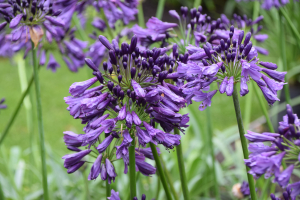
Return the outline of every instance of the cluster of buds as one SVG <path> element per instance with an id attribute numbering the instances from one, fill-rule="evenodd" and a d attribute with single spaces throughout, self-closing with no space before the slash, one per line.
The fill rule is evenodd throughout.
<path id="1" fill-rule="evenodd" d="M 179 114 L 179 110 L 185 106 L 186 101 L 177 86 L 174 86 L 169 76 L 177 68 L 177 64 L 176 60 L 165 54 L 166 48 L 155 48 L 151 50 L 140 50 L 137 46 L 137 37 L 133 36 L 130 44 L 122 43 L 120 48 L 117 41 L 113 39 L 112 44 L 103 36 L 99 36 L 99 40 L 109 51 L 109 61 L 103 63 L 103 72 L 89 59 L 85 59 L 86 63 L 93 71 L 95 77 L 83 82 L 74 83 L 70 88 L 70 92 L 72 96 L 64 98 L 69 105 L 68 109 L 73 117 L 77 119 L 81 119 L 83 124 L 87 124 L 84 128 L 85 134 L 78 135 L 71 132 L 65 132 L 65 142 L 69 149 L 80 152 L 65 156 L 65 167 L 71 172 L 76 171 L 83 163 L 82 157 L 76 154 L 85 156 L 90 154 L 97 153 L 97 158 L 93 165 L 89 179 L 95 179 L 99 174 L 99 167 L 103 161 L 102 166 L 105 166 L 109 180 L 114 180 L 115 173 L 109 174 L 107 168 L 111 168 L 114 156 L 118 159 L 123 159 L 125 166 L 124 174 L 128 172 L 129 156 L 128 148 L 133 145 L 136 149 L 136 167 L 143 175 L 150 175 L 155 173 L 155 168 L 145 162 L 145 158 L 154 159 L 150 148 L 145 148 L 147 143 L 162 144 L 166 149 L 171 149 L 180 143 L 180 135 L 175 135 L 171 133 L 175 127 L 183 132 L 189 119 L 188 115 L 183 115 Z M 164 131 L 160 130 L 155 127 L 155 123 L 159 123 Z M 69 163 L 67 160 L 75 155 L 76 159 Z M 101 142 L 101 133 L 105 132 L 105 139 Z M 87 146 L 87 150 L 81 150 L 77 147 Z M 101 84 L 90 89 L 89 88 L 97 82 Z M 115 148 L 108 148 L 114 142 Z M 96 152 L 90 149 L 95 148 Z M 97 167 L 97 171 L 92 169 Z M 100 145 L 95 146 L 96 142 Z"/>

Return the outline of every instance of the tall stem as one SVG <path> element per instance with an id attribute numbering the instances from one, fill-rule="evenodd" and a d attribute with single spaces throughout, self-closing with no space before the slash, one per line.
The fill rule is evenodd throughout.
<path id="1" fill-rule="evenodd" d="M 189 193 L 187 181 L 185 169 L 183 155 L 182 149 L 182 145 L 180 142 L 180 144 L 176 146 L 176 150 L 178 163 L 179 170 L 181 182 L 182 192 L 183 190 L 183 195 L 185 200 L 189 200 Z M 175 134 L 180 135 L 179 130 L 176 128 L 174 128 L 174 132 Z"/>
<path id="2" fill-rule="evenodd" d="M 282 17 L 280 16 L 285 16 L 284 17 L 287 21 L 292 30 L 292 31 L 296 37 L 297 42 L 299 47 L 300 47 L 300 34 L 297 29 L 292 22 L 290 18 L 287 13 L 283 7 L 280 7 L 279 10 L 280 15 L 279 14 L 280 18 Z M 282 24 L 282 19 L 279 20 L 281 21 L 280 23 Z M 283 40 L 283 38 L 280 38 L 280 40 Z"/>
<path id="3" fill-rule="evenodd" d="M 111 190 L 110 186 L 108 182 L 108 180 L 106 180 L 106 197 L 110 197 L 111 195 Z"/>
<path id="4" fill-rule="evenodd" d="M 163 187 L 165 191 L 166 196 L 168 200 L 172 200 L 172 197 L 166 180 L 160 160 L 157 152 L 156 147 L 153 143 L 150 143 L 150 146 L 156 163 L 157 169 L 159 173 L 159 177 L 161 180 Z"/>
<path id="5" fill-rule="evenodd" d="M 161 162 L 163 167 L 164 173 L 165 171 L 167 181 L 169 184 L 171 190 L 171 194 L 172 193 L 175 200 L 179 200 L 179 198 L 174 187 L 172 183 L 173 183 L 173 181 L 169 172 L 166 167 L 164 160 L 163 161 L 162 156 L 160 160 Z M 159 173 L 157 173 L 158 175 L 159 177 Z"/>
<path id="6" fill-rule="evenodd" d="M 145 27 L 145 23 L 143 9 L 142 1 L 140 1 L 138 5 L 138 22 L 139 26 L 143 28 Z"/>
<path id="7" fill-rule="evenodd" d="M 156 172 L 157 176 L 157 187 L 156 192 L 155 199 L 158 199 L 160 190 L 160 181 L 161 183 L 159 173 L 158 171 Z"/>
<path id="8" fill-rule="evenodd" d="M 82 40 L 87 41 L 89 41 L 89 39 L 86 33 L 82 28 L 80 22 L 80 21 L 76 15 L 73 15 L 72 20 L 74 23 L 77 29 Z"/>
<path id="9" fill-rule="evenodd" d="M 269 130 L 273 133 L 275 132 L 274 128 L 268 113 L 267 109 L 265 105 L 262 97 L 259 93 L 258 89 L 254 82 L 252 82 L 253 86 L 252 88 L 253 88 L 259 101 L 261 108 L 266 119 Z"/>
<path id="10" fill-rule="evenodd" d="M 85 192 L 84 195 L 84 199 L 89 200 L 90 200 L 90 195 L 88 183 L 87 174 L 87 170 L 84 170 L 82 174 L 82 176 L 84 183 L 84 188 Z"/>
<path id="11" fill-rule="evenodd" d="M 106 27 L 107 28 L 109 35 L 108 33 L 109 41 L 111 41 L 115 38 L 114 32 L 109 25 L 109 24 L 103 9 L 100 9 L 101 15 L 104 21 L 105 21 Z"/>
<path id="12" fill-rule="evenodd" d="M 244 130 L 242 118 L 240 106 L 238 97 L 238 93 L 236 88 L 236 84 L 234 84 L 233 100 L 234 104 L 237 121 L 239 130 L 240 138 L 242 146 L 243 151 L 244 159 L 248 159 L 249 155 L 247 147 L 247 142 L 245 136 L 245 132 Z M 253 176 L 248 173 L 247 174 L 250 190 L 252 200 L 257 200 L 255 188 L 254 180 Z M 247 173 L 249 169 L 248 167 L 247 167 L 246 168 Z"/>
<path id="13" fill-rule="evenodd" d="M 252 94 L 254 93 L 250 92 L 246 95 L 245 109 L 244 116 L 244 124 L 246 131 L 248 128 L 250 123 L 251 117 L 252 98 Z M 252 20 L 254 21 L 258 16 L 259 15 L 260 3 L 259 1 L 255 1 L 254 4 L 253 9 L 253 13 Z M 251 91 L 252 89 L 252 84 L 248 85 L 248 90 Z M 253 27 L 255 31 L 257 27 L 257 24 L 254 24 Z M 256 41 L 254 40 L 252 41 L 254 46 L 256 45 Z"/>
<path id="14" fill-rule="evenodd" d="M 215 168 L 215 157 L 214 153 L 213 138 L 213 133 L 211 119 L 211 112 L 209 106 L 206 110 L 207 115 L 208 133 L 208 143 L 211 157 L 212 161 L 213 180 L 214 182 L 214 193 L 217 200 L 220 200 L 220 194 L 217 179 Z"/>
<path id="15" fill-rule="evenodd" d="M 283 67 L 283 70 L 286 71 L 288 70 L 287 66 L 286 51 L 285 36 L 284 27 L 283 18 L 282 13 L 283 15 L 283 9 L 280 9 L 279 15 L 280 27 L 280 39 L 279 37 L 280 45 L 280 50 Z M 290 85 L 286 84 L 284 86 L 285 99 L 288 104 L 290 104 L 290 97 L 289 86 Z M 285 76 L 285 80 L 286 82 L 288 81 Z M 298 38 L 299 39 L 300 41 L 300 38 Z"/>
<path id="16" fill-rule="evenodd" d="M 157 9 L 156 13 L 156 17 L 159 19 L 162 19 L 163 12 L 164 10 L 165 0 L 159 0 Z"/>
<path id="17" fill-rule="evenodd" d="M 5 199 L 4 192 L 3 193 L 1 182 L 0 184 L 0 199 Z"/>
<path id="18" fill-rule="evenodd" d="M 32 106 L 30 98 L 30 93 L 25 97 L 24 101 L 24 105 L 26 110 L 27 126 L 28 132 L 30 136 L 29 144 L 30 154 L 30 163 L 32 164 L 34 163 L 33 146 L 34 135 L 33 132 L 33 113 Z M 25 62 L 22 55 L 20 54 L 16 56 L 16 58 L 18 67 L 19 77 L 20 81 L 21 91 L 24 92 L 28 86 L 28 82 L 26 72 L 25 66 Z M 33 173 L 28 173 L 27 175 L 29 180 L 32 181 L 33 175 Z"/>
<path id="19" fill-rule="evenodd" d="M 16 117 L 19 112 L 22 105 L 24 99 L 30 90 L 30 88 L 33 82 L 34 78 L 33 74 L 28 83 L 28 85 L 26 89 L 22 94 L 14 111 L 12 115 L 1 136 L 0 141 L 0 145 L 2 144 L 10 129 Z"/>
<path id="20" fill-rule="evenodd" d="M 44 132 L 42 114 L 41 96 L 40 93 L 40 86 L 38 74 L 38 69 L 36 55 L 36 50 L 33 43 L 31 43 L 32 45 L 32 54 L 33 66 L 34 78 L 36 94 L 37 112 L 38 125 L 39 135 L 40 150 L 41 156 L 42 176 L 42 182 L 44 194 L 44 198 L 45 200 L 49 200 L 48 188 L 47 177 L 46 157 L 46 156 L 44 140 Z"/>
<path id="21" fill-rule="evenodd" d="M 135 160 L 135 137 L 131 137 L 133 138 L 132 142 L 132 146 L 129 147 L 129 165 L 130 181 L 130 199 L 134 199 L 132 198 L 136 197 L 136 177 Z"/>

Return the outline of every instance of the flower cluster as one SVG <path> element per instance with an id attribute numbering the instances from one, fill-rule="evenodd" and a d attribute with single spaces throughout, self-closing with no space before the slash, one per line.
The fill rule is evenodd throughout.
<path id="1" fill-rule="evenodd" d="M 282 122 L 279 122 L 278 133 L 273 133 L 265 132 L 261 134 L 249 131 L 245 136 L 251 142 L 248 148 L 251 153 L 248 159 L 245 160 L 245 164 L 251 169 L 248 173 L 252 174 L 256 179 L 263 175 L 266 179 L 274 176 L 273 182 L 277 183 L 283 188 L 287 188 L 287 191 L 283 194 L 288 196 L 294 200 L 300 193 L 300 182 L 289 184 L 290 178 L 293 172 L 293 169 L 298 166 L 299 161 L 300 143 L 300 122 L 297 115 L 293 113 L 291 106 L 287 105 L 287 115 L 284 116 Z M 283 170 L 282 169 L 281 163 L 284 158 L 288 163 L 293 163 Z M 270 145 L 263 144 L 268 141 Z M 274 196 L 272 199 L 276 199 Z"/>
<path id="2" fill-rule="evenodd" d="M 170 15 L 178 20 L 181 34 L 181 38 L 184 42 L 177 42 L 181 53 L 185 53 L 185 47 L 189 44 L 193 43 L 197 46 L 201 46 L 199 45 L 206 42 L 212 42 L 220 39 L 227 34 L 222 32 L 226 31 L 226 26 L 222 22 L 220 18 L 216 20 L 212 20 L 211 17 L 206 14 L 202 14 L 202 7 L 200 6 L 197 8 L 193 8 L 189 10 L 187 7 L 181 6 L 181 16 L 174 10 L 170 10 L 169 13 Z M 218 36 L 217 32 L 221 33 L 221 38 L 220 37 L 220 33 Z M 188 13 L 190 13 L 190 18 L 188 18 Z"/>
<path id="3" fill-rule="evenodd" d="M 147 148 L 145 148 L 147 143 L 162 144 L 166 148 L 171 149 L 180 143 L 180 135 L 175 135 L 170 133 L 175 127 L 183 132 L 189 120 L 188 114 L 182 115 L 178 112 L 187 103 L 178 87 L 172 84 L 169 76 L 177 66 L 174 59 L 165 54 L 166 48 L 155 48 L 151 50 L 140 50 L 137 46 L 137 37 L 133 36 L 130 44 L 122 43 L 120 48 L 117 41 L 113 39 L 112 44 L 103 36 L 99 36 L 99 40 L 109 51 L 109 61 L 103 63 L 103 74 L 89 58 L 85 59 L 86 63 L 93 71 L 95 77 L 83 82 L 77 82 L 71 85 L 70 90 L 71 96 L 65 98 L 65 102 L 69 105 L 68 109 L 71 115 L 76 119 L 81 119 L 83 124 L 87 124 L 84 128 L 85 134 L 78 135 L 70 132 L 65 132 L 65 141 L 68 148 L 80 152 L 65 156 L 65 166 L 69 172 L 73 172 L 79 168 L 85 162 L 81 159 L 86 155 L 94 153 L 98 154 L 91 171 L 90 179 L 95 179 L 99 175 L 100 165 L 101 161 L 105 158 L 105 164 L 109 180 L 114 180 L 115 175 L 111 161 L 115 153 L 116 159 L 123 159 L 125 166 L 124 173 L 127 173 L 127 169 L 129 162 L 129 156 L 128 149 L 132 144 L 135 148 L 137 144 L 132 141 L 138 141 L 139 148 L 136 148 L 136 165 L 138 170 L 145 175 L 150 175 L 155 173 L 155 168 L 145 162 L 145 158 L 153 159 L 152 152 Z M 160 130 L 155 127 L 155 123 L 160 124 L 164 131 Z M 115 149 L 109 151 L 109 147 L 113 140 Z M 87 146 L 87 150 L 81 150 L 77 148 L 81 146 Z M 101 133 L 105 132 L 105 139 L 101 140 Z M 97 82 L 99 85 L 90 89 L 89 88 Z M 101 167 L 101 172 L 106 170 Z M 95 147 L 95 151 L 90 149 Z M 97 167 L 97 171 L 92 169 Z M 99 143 L 98 147 L 95 143 Z"/>
<path id="4" fill-rule="evenodd" d="M 44 30 L 42 26 L 52 35 L 56 35 L 53 26 L 64 27 L 65 23 L 60 19 L 56 17 L 62 12 L 60 10 L 54 11 L 52 7 L 54 2 L 50 1 L 43 1 L 39 2 L 35 1 L 23 1 L 17 0 L 15 1 L 9 1 L 9 3 L 1 3 L 0 7 L 3 8 L 1 14 L 3 14 L 5 19 L 9 25 L 10 28 L 13 29 L 12 34 L 12 41 L 14 42 L 19 40 L 24 35 L 28 37 L 28 33 L 30 34 L 30 38 L 34 43 L 36 47 L 37 45 L 44 34 Z"/>
<path id="5" fill-rule="evenodd" d="M 221 30 L 217 30 L 215 33 L 219 38 L 223 36 L 224 41 L 225 41 L 229 38 L 230 28 L 232 25 L 238 29 L 240 30 L 244 30 L 246 29 L 250 30 L 254 40 L 259 43 L 263 42 L 268 38 L 268 34 L 262 34 L 260 33 L 263 28 L 263 26 L 261 25 L 257 26 L 256 30 L 254 30 L 254 26 L 263 20 L 263 16 L 262 15 L 258 17 L 254 20 L 248 19 L 246 15 L 240 16 L 236 14 L 233 15 L 233 19 L 229 20 L 226 16 L 227 15 L 222 14 L 221 16 L 221 20 L 223 24 L 226 28 L 226 35 L 225 32 Z M 263 48 L 258 46 L 254 46 L 258 53 L 260 53 L 264 55 L 268 55 L 269 52 L 265 49 Z M 234 31 L 237 32 L 233 34 L 236 34 L 240 31 Z"/>
<path id="6" fill-rule="evenodd" d="M 0 101 L 0 109 L 6 109 L 8 107 L 4 104 L 3 104 L 5 100 L 5 98 L 2 98 Z"/>
<path id="7" fill-rule="evenodd" d="M 84 54 L 83 49 L 87 47 L 87 43 L 79 40 L 75 38 L 74 33 L 76 29 L 70 29 L 70 22 L 75 10 L 70 8 L 66 5 L 59 5 L 63 3 L 55 2 L 51 0 L 47 1 L 24 1 L 16 0 L 5 3 L 0 3 L 1 11 L 0 11 L 6 21 L 0 25 L 2 30 L 6 24 L 9 23 L 9 27 L 13 30 L 7 35 L 3 34 L 3 40 L 1 40 L 4 44 L 1 48 L 1 55 L 8 56 L 12 56 L 14 53 L 24 49 L 24 57 L 25 59 L 32 48 L 30 41 L 31 40 L 38 49 L 39 57 L 39 64 L 43 65 L 47 64 L 47 69 L 51 69 L 54 73 L 59 66 L 52 53 L 47 53 L 59 49 L 64 61 L 71 71 L 77 72 L 79 67 L 84 66 Z M 56 45 L 52 44 L 55 40 Z M 47 57 L 49 57 L 48 63 L 47 61 Z"/>
<path id="8" fill-rule="evenodd" d="M 231 25 L 230 32 L 230 37 L 225 42 L 222 38 L 220 41 L 220 45 L 215 45 L 210 43 L 206 43 L 203 48 L 197 47 L 191 45 L 187 47 L 189 54 L 189 61 L 185 69 L 192 74 L 197 71 L 198 76 L 201 75 L 199 81 L 206 77 L 215 79 L 214 81 L 219 82 L 219 89 L 220 93 L 225 93 L 229 96 L 233 95 L 234 85 L 240 81 L 240 95 L 243 96 L 249 92 L 247 84 L 250 80 L 254 80 L 260 88 L 269 104 L 271 105 L 276 101 L 280 101 L 277 97 L 277 91 L 282 89 L 284 84 L 284 79 L 286 72 L 280 72 L 276 71 L 277 65 L 273 63 L 259 61 L 256 49 L 252 47 L 251 34 L 249 31 L 244 38 L 244 31 L 236 30 Z"/>
<path id="9" fill-rule="evenodd" d="M 221 14 L 221 17 L 216 20 L 212 20 L 211 17 L 206 14 L 202 14 L 202 7 L 199 5 L 198 9 L 194 8 L 190 9 L 189 11 L 187 7 L 181 7 L 181 16 L 174 10 L 170 10 L 169 13 L 172 17 L 176 18 L 179 22 L 179 27 L 180 29 L 182 42 L 177 41 L 181 53 L 185 53 L 185 47 L 194 42 L 197 47 L 201 46 L 207 42 L 215 45 L 219 45 L 222 38 L 226 42 L 230 37 L 230 29 L 231 25 L 235 25 L 236 29 L 242 30 L 249 29 L 254 36 L 254 39 L 259 42 L 262 42 L 268 38 L 268 35 L 264 34 L 258 34 L 262 29 L 262 25 L 258 26 L 256 30 L 254 30 L 254 25 L 258 24 L 263 18 L 263 16 L 259 16 L 258 18 L 253 21 L 249 19 L 245 15 L 242 17 L 235 14 L 233 15 L 233 19 L 229 20 L 224 14 Z M 268 51 L 261 47 L 255 47 L 258 52 L 267 55 Z M 188 19 L 188 13 L 190 13 L 190 19 Z M 233 36 L 234 38 L 237 36 Z"/>

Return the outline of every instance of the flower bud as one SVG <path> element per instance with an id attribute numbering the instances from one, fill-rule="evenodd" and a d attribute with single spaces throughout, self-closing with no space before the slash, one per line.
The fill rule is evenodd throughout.
<path id="1" fill-rule="evenodd" d="M 92 61 L 91 59 L 87 58 L 85 58 L 85 62 L 92 70 L 97 71 L 98 71 L 97 67 L 95 65 Z"/>
<path id="2" fill-rule="evenodd" d="M 113 67 L 111 65 L 108 70 L 111 75 L 113 71 Z"/>
<path id="3" fill-rule="evenodd" d="M 119 93 L 119 98 L 122 100 L 123 99 L 125 95 L 124 96 L 124 91 L 122 89 Z"/>
<path id="4" fill-rule="evenodd" d="M 288 103 L 287 106 L 286 104 L 287 109 L 288 123 L 290 124 L 294 124 L 295 122 L 295 117 L 293 113 L 292 108 Z"/>
<path id="5" fill-rule="evenodd" d="M 103 62 L 103 70 L 106 71 L 107 71 L 107 66 L 108 68 L 107 62 Z"/>
<path id="6" fill-rule="evenodd" d="M 94 70 L 93 75 L 96 76 L 100 83 L 103 84 L 104 83 L 104 79 L 100 71 L 95 71 Z"/>
<path id="7" fill-rule="evenodd" d="M 123 65 L 124 69 L 127 69 L 127 62 L 123 62 Z"/>
<path id="8" fill-rule="evenodd" d="M 135 92 L 133 91 L 132 90 L 130 96 L 133 102 L 135 102 L 136 96 Z"/>
<path id="9" fill-rule="evenodd" d="M 197 9 L 195 8 L 193 8 L 190 10 L 191 18 L 195 18 L 197 11 Z"/>
<path id="10" fill-rule="evenodd" d="M 238 45 L 241 45 L 244 35 L 244 31 L 240 31 L 238 39 Z"/>
<path id="11" fill-rule="evenodd" d="M 148 62 L 151 68 L 152 65 L 153 67 L 154 61 L 152 57 L 151 56 L 148 60 Z"/>
<path id="12" fill-rule="evenodd" d="M 122 75 L 118 75 L 118 78 L 119 84 L 122 80 Z"/>
<path id="13" fill-rule="evenodd" d="M 139 52 L 139 48 L 137 47 L 135 47 L 135 51 L 136 57 L 139 57 L 140 53 Z"/>
<path id="14" fill-rule="evenodd" d="M 130 97 L 131 93 L 131 90 L 129 89 L 128 88 L 127 92 L 126 92 L 128 97 Z"/>
<path id="15" fill-rule="evenodd" d="M 131 43 L 129 49 L 129 54 L 132 54 L 134 51 L 137 45 L 137 37 L 138 36 L 134 35 L 131 40 Z"/>
<path id="16" fill-rule="evenodd" d="M 233 24 L 230 28 L 230 32 L 234 33 L 234 27 Z"/>
<path id="17" fill-rule="evenodd" d="M 113 50 L 109 50 L 109 52 L 110 62 L 115 65 L 117 64 L 117 61 L 115 53 Z"/>
<path id="18" fill-rule="evenodd" d="M 155 69 L 153 69 L 152 72 L 153 77 L 155 77 L 156 76 L 157 70 Z"/>
<path id="19" fill-rule="evenodd" d="M 245 47 L 249 42 L 251 37 L 251 32 L 248 32 L 245 37 L 244 44 Z"/>
<path id="20" fill-rule="evenodd" d="M 202 10 L 202 6 L 199 6 L 198 8 L 198 12 L 200 12 L 201 14 Z"/>
<path id="21" fill-rule="evenodd" d="M 137 68 L 133 67 L 131 69 L 131 78 L 134 79 L 136 73 L 136 69 Z"/>
<path id="22" fill-rule="evenodd" d="M 121 45 L 121 51 L 123 55 L 126 54 L 130 53 L 129 52 L 129 45 L 125 42 L 124 41 Z"/>
<path id="23" fill-rule="evenodd" d="M 252 43 L 250 41 L 245 48 L 243 52 L 243 56 L 245 57 L 248 56 L 249 53 L 252 47 Z"/>
<path id="24" fill-rule="evenodd" d="M 110 81 L 108 81 L 107 86 L 110 91 L 112 91 L 113 87 L 114 87 L 114 83 Z"/>
<path id="25" fill-rule="evenodd" d="M 225 43 L 223 39 L 221 39 L 220 42 L 221 48 L 223 52 L 225 49 Z"/>
<path id="26" fill-rule="evenodd" d="M 187 15 L 188 9 L 188 8 L 183 6 L 181 8 L 181 14 L 184 19 Z"/>
<path id="27" fill-rule="evenodd" d="M 105 36 L 100 35 L 99 38 L 99 40 L 107 49 L 112 50 L 113 50 L 113 48 L 109 41 L 108 40 Z"/>
<path id="28" fill-rule="evenodd" d="M 152 55 L 153 59 L 154 60 L 155 60 L 160 56 L 161 50 L 159 49 L 155 49 L 153 52 L 153 57 Z M 173 47 L 174 49 L 174 46 Z"/>

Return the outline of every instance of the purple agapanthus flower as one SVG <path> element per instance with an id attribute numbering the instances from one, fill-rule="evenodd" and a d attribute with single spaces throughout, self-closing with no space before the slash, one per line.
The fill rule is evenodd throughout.
<path id="1" fill-rule="evenodd" d="M 249 92 L 247 84 L 252 80 L 255 81 L 260 88 L 265 98 L 270 105 L 279 100 L 277 96 L 277 91 L 282 89 L 286 72 L 280 72 L 276 71 L 277 65 L 273 63 L 263 62 L 259 61 L 256 49 L 252 47 L 251 38 L 251 32 L 248 33 L 244 36 L 244 31 L 240 31 L 236 40 L 233 37 L 235 30 L 233 26 L 231 26 L 230 37 L 225 42 L 222 38 L 220 41 L 220 45 L 215 46 L 214 44 L 206 43 L 202 48 L 189 45 L 187 49 L 190 55 L 188 63 L 184 66 L 182 66 L 180 72 L 184 73 L 188 76 L 197 75 L 198 77 L 195 81 L 202 82 L 208 82 L 211 80 L 219 83 L 219 89 L 220 93 L 225 93 L 229 96 L 231 96 L 233 92 L 233 86 L 239 82 L 240 82 L 240 95 L 243 96 Z M 195 90 L 191 90 L 190 93 L 193 94 Z"/>
<path id="2" fill-rule="evenodd" d="M 285 199 L 295 199 L 296 196 L 300 194 L 300 187 L 298 187 L 296 183 L 294 184 L 289 184 L 290 179 L 293 172 L 294 168 L 298 168 L 297 161 L 298 163 L 299 158 L 298 154 L 299 150 L 300 124 L 297 115 L 293 113 L 291 106 L 287 105 L 287 115 L 284 116 L 282 122 L 279 122 L 278 133 L 270 133 L 266 132 L 261 134 L 249 131 L 245 136 L 249 141 L 255 143 L 250 143 L 248 148 L 251 153 L 248 159 L 245 160 L 245 163 L 250 169 L 249 173 L 253 175 L 256 179 L 257 178 L 263 175 L 267 178 L 274 176 L 273 182 L 277 183 L 283 188 L 287 188 L 287 191 L 283 194 L 288 197 L 290 197 Z M 285 162 L 282 160 L 285 160 L 291 163 L 286 169 L 282 170 L 281 162 Z M 271 194 L 271 198 L 276 200 L 278 198 Z"/>
<path id="3" fill-rule="evenodd" d="M 156 170 L 153 166 L 146 162 L 146 158 L 153 159 L 153 155 L 149 148 L 145 148 L 148 143 L 161 144 L 166 148 L 171 149 L 180 144 L 181 136 L 172 134 L 173 129 L 178 128 L 182 133 L 187 126 L 189 119 L 187 114 L 183 115 L 179 113 L 180 109 L 186 106 L 185 94 L 181 92 L 179 87 L 168 83 L 169 75 L 177 68 L 177 64 L 173 58 L 168 56 L 162 48 L 155 48 L 151 50 L 140 50 L 137 46 L 137 37 L 133 36 L 130 44 L 124 43 L 120 46 L 116 40 L 113 40 L 112 44 L 103 36 L 99 36 L 99 40 L 108 51 L 109 61 L 103 63 L 103 74 L 91 59 L 87 58 L 85 60 L 86 64 L 93 70 L 94 77 L 86 81 L 73 83 L 69 91 L 72 96 L 65 97 L 65 102 L 69 105 L 68 109 L 71 115 L 76 119 L 81 119 L 83 124 L 86 124 L 83 130 L 86 134 L 65 134 L 65 142 L 69 149 L 81 147 L 85 147 L 88 149 L 95 149 L 90 153 L 97 157 L 90 174 L 89 179 L 94 179 L 100 175 L 103 180 L 114 181 L 116 175 L 114 171 L 113 162 L 114 158 L 119 159 L 123 159 L 125 167 L 124 173 L 127 173 L 129 162 L 129 147 L 133 145 L 136 147 L 136 170 L 147 176 L 155 174 Z M 159 123 L 163 130 L 155 128 L 154 123 Z M 135 136 L 137 143 L 131 144 Z M 97 84 L 98 86 L 92 87 Z"/>
<path id="4" fill-rule="evenodd" d="M 73 36 L 76 29 L 70 27 L 70 21 L 75 11 L 74 6 L 78 2 L 73 0 L 68 2 L 48 0 L 49 1 L 33 1 L 32 3 L 29 1 L 9 1 L 10 7 L 5 7 L 5 10 L 1 10 L 4 17 L 12 30 L 10 34 L 6 38 L 6 43 L 11 45 L 9 48 L 12 49 L 12 53 L 17 52 L 23 49 L 25 50 L 24 57 L 25 58 L 32 48 L 31 41 L 34 43 L 34 48 L 38 48 L 39 58 L 39 65 L 47 65 L 47 68 L 55 72 L 59 66 L 52 54 L 52 51 L 59 50 L 66 64 L 72 72 L 78 72 L 76 71 L 85 64 L 83 60 L 85 56 L 83 51 L 87 46 L 87 42 L 80 41 Z M 8 51 L 7 46 L 3 46 L 3 50 Z M 55 42 L 56 48 L 52 48 Z"/>
<path id="5" fill-rule="evenodd" d="M 49 31 L 54 36 L 56 32 L 54 28 L 57 27 L 64 27 L 65 25 L 64 21 L 58 17 L 61 12 L 58 12 L 58 10 L 53 9 L 53 0 L 49 1 L 40 1 L 42 2 L 33 1 L 32 3 L 29 1 L 18 1 L 6 3 L 1 3 L 0 7 L 5 9 L 1 13 L 3 14 L 5 19 L 9 25 L 9 28 L 13 29 L 12 32 L 12 41 L 18 41 L 22 35 L 25 35 L 32 40 L 36 47 L 46 31 Z M 8 5 L 5 7 L 1 6 L 3 5 Z"/>
<path id="6" fill-rule="evenodd" d="M 236 14 L 233 15 L 233 19 L 229 20 L 226 16 L 227 15 L 222 14 L 221 17 L 222 24 L 226 27 L 226 30 L 220 30 L 216 31 L 216 35 L 218 36 L 218 39 L 222 39 L 225 41 L 229 38 L 230 30 L 231 25 L 237 27 L 233 34 L 233 39 L 238 39 L 239 35 L 239 33 L 247 28 L 250 29 L 251 34 L 253 35 L 253 39 L 257 41 L 257 43 L 261 43 L 265 41 L 268 37 L 268 35 L 266 34 L 262 34 L 261 31 L 264 27 L 261 25 L 257 26 L 256 30 L 254 30 L 254 25 L 256 25 L 263 20 L 263 16 L 262 15 L 258 17 L 254 20 L 252 22 L 252 19 L 248 19 L 246 15 L 240 16 Z M 260 53 L 264 55 L 268 55 L 268 51 L 262 47 L 254 46 L 258 53 Z M 223 38 L 221 37 L 224 36 Z"/>

